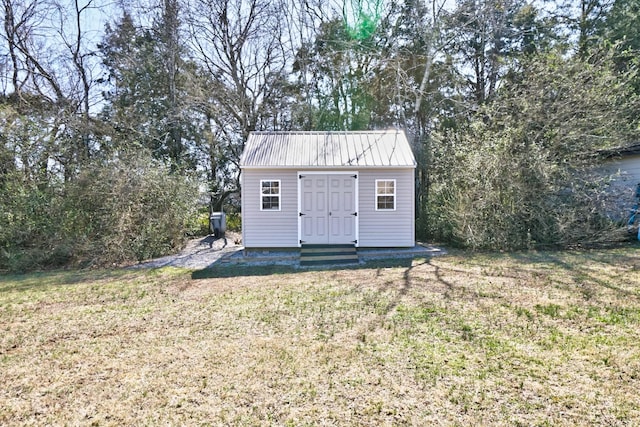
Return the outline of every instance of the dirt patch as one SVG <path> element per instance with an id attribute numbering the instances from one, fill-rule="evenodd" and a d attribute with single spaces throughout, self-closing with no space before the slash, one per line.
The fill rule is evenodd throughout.
<path id="1" fill-rule="evenodd" d="M 228 231 L 221 238 L 216 238 L 212 235 L 190 240 L 185 247 L 180 253 L 142 262 L 134 266 L 134 268 L 157 268 L 170 266 L 175 267 L 198 269 L 206 268 L 223 257 L 230 256 L 234 253 L 240 251 L 243 247 L 241 243 L 241 233 L 233 232 Z"/>

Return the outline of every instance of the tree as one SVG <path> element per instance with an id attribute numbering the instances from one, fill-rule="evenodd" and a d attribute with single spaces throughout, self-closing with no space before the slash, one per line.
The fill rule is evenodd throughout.
<path id="1" fill-rule="evenodd" d="M 457 59 L 458 72 L 467 80 L 469 100 L 475 105 L 482 105 L 494 96 L 502 79 L 518 55 L 534 53 L 540 41 L 536 34 L 544 34 L 543 24 L 537 21 L 537 10 L 521 0 L 464 0 L 459 3 L 457 8 L 450 16 L 447 30 L 454 41 L 452 50 Z"/>
<path id="2" fill-rule="evenodd" d="M 621 47 L 623 51 L 636 52 L 640 51 L 640 28 L 636 25 L 640 17 L 640 3 L 633 0 L 615 0 L 610 10 L 601 24 L 598 33 L 602 37 L 614 43 L 621 43 Z"/>
<path id="3" fill-rule="evenodd" d="M 577 53 L 584 59 L 588 56 L 590 48 L 598 44 L 598 30 L 606 18 L 608 11 L 615 0 L 558 0 L 553 2 L 549 2 L 546 8 L 547 12 L 551 19 L 557 22 L 556 33 L 566 39 L 567 45 L 573 51 Z"/>
<path id="4" fill-rule="evenodd" d="M 213 204 L 219 207 L 229 195 L 239 191 L 239 158 L 249 133 L 255 130 L 268 130 L 287 129 L 290 125 L 287 102 L 289 86 L 286 70 L 290 63 L 286 45 L 288 41 L 284 26 L 284 4 L 278 1 L 254 0 L 196 0 L 189 11 L 188 24 L 190 36 L 190 45 L 197 67 L 207 74 L 202 80 L 205 85 L 198 103 L 206 117 L 209 130 L 208 150 L 209 184 Z"/>
<path id="5" fill-rule="evenodd" d="M 306 83 L 308 87 L 302 90 L 311 96 L 307 101 L 312 112 L 311 121 L 306 125 L 312 129 L 327 130 L 359 130 L 384 124 L 385 108 L 388 104 L 387 96 L 379 89 L 383 83 L 383 72 L 380 59 L 381 48 L 378 44 L 379 40 L 374 33 L 367 33 L 366 38 L 354 38 L 341 17 L 321 24 L 319 32 L 312 44 L 303 47 L 298 52 L 293 70 L 298 74 L 298 81 L 301 85 Z"/>
<path id="6" fill-rule="evenodd" d="M 195 168 L 195 147 L 201 143 L 203 119 L 193 101 L 194 93 L 198 93 L 198 88 L 192 85 L 194 68 L 185 60 L 180 40 L 179 21 L 179 11 L 175 0 L 167 0 L 162 3 L 160 11 L 151 28 L 144 28 L 135 24 L 132 15 L 125 11 L 119 21 L 113 25 L 107 24 L 105 31 L 105 36 L 100 46 L 106 74 L 102 81 L 106 88 L 104 94 L 107 104 L 102 112 L 102 119 L 112 127 L 114 136 L 109 143 L 116 150 L 138 145 L 150 149 L 156 158 L 169 162 L 174 169 L 185 168 Z"/>
<path id="7" fill-rule="evenodd" d="M 34 162 L 44 164 L 49 170 L 53 167 L 68 180 L 73 178 L 83 163 L 87 161 L 97 147 L 94 140 L 95 125 L 90 118 L 90 110 L 95 93 L 93 70 L 96 63 L 84 25 L 87 15 L 97 7 L 96 0 L 60 2 L 52 0 L 32 0 L 23 3 L 3 0 L 2 5 L 5 18 L 3 29 L 4 48 L 8 51 L 10 76 L 5 78 L 3 86 L 5 101 L 13 104 L 18 114 L 24 114 L 27 121 L 47 115 L 40 125 L 42 130 L 47 130 L 47 136 L 39 141 L 42 157 Z"/>
<path id="8" fill-rule="evenodd" d="M 640 3 L 633 0 L 616 0 L 598 29 L 598 35 L 601 39 L 615 47 L 617 53 L 615 59 L 617 69 L 623 72 L 638 68 L 638 55 L 640 51 L 640 30 L 637 24 L 640 19 Z M 640 77 L 637 77 L 634 84 L 636 94 L 640 94 Z"/>
<path id="9" fill-rule="evenodd" d="M 612 0 L 580 0 L 579 5 L 579 12 L 577 17 L 570 21 L 573 28 L 577 28 L 578 32 L 578 52 L 584 58 L 588 55 L 588 51 L 597 39 L 596 35 L 598 28 L 606 18 L 607 13 L 613 2 Z"/>
<path id="10" fill-rule="evenodd" d="M 436 148 L 440 153 L 433 178 L 433 194 L 429 201 L 434 236 L 476 248 L 524 248 L 541 245 L 570 245 L 612 238 L 611 230 L 614 225 L 606 217 L 607 191 L 597 183 L 605 184 L 607 180 L 599 175 L 594 166 L 598 151 L 616 146 L 625 141 L 634 141 L 638 136 L 638 97 L 631 92 L 632 73 L 621 75 L 614 71 L 610 52 L 602 51 L 585 62 L 578 57 L 564 58 L 560 51 L 528 58 L 523 64 L 521 72 L 511 74 L 492 102 L 484 106 L 466 128 L 439 136 Z"/>

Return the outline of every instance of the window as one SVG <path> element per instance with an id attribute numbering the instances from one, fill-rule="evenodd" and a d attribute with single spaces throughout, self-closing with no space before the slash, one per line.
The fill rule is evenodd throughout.
<path id="1" fill-rule="evenodd" d="M 261 180 L 261 210 L 280 210 L 280 180 Z"/>
<path id="2" fill-rule="evenodd" d="M 396 180 L 375 180 L 376 188 L 376 210 L 395 210 L 395 196 Z"/>

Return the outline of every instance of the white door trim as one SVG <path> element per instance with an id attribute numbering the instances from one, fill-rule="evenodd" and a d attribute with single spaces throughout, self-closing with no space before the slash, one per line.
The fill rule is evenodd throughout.
<path id="1" fill-rule="evenodd" d="M 334 171 L 330 170 L 326 171 L 303 171 L 297 171 L 296 178 L 297 176 L 298 195 L 297 199 L 298 225 L 298 247 L 301 247 L 302 233 L 302 218 L 300 214 L 302 211 L 302 195 L 301 176 L 308 175 L 354 175 L 355 177 L 355 234 L 355 246 L 359 247 L 359 175 L 358 171 Z"/>

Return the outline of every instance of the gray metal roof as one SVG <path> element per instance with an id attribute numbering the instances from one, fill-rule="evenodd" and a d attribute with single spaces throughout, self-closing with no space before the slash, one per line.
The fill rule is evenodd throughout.
<path id="1" fill-rule="evenodd" d="M 252 132 L 249 136 L 240 160 L 240 168 L 290 168 L 295 167 L 316 168 L 415 167 L 416 162 L 407 139 L 403 131 L 393 129 L 382 131 L 318 132 Z"/>

